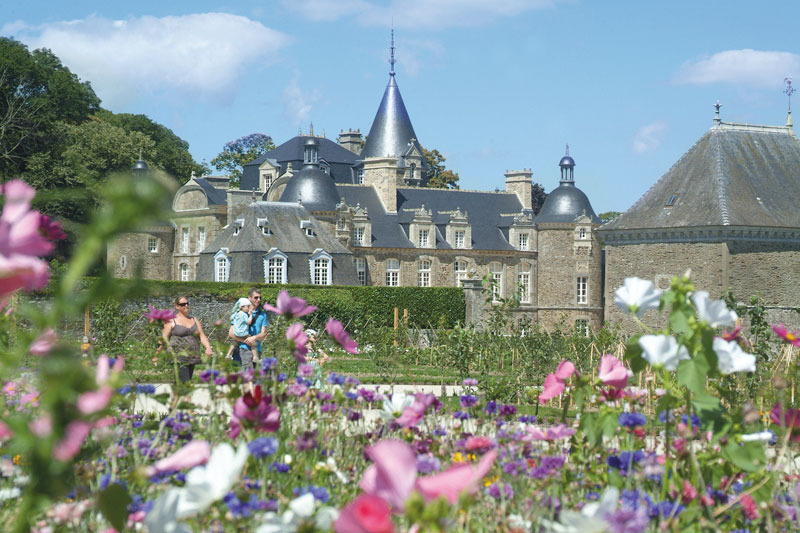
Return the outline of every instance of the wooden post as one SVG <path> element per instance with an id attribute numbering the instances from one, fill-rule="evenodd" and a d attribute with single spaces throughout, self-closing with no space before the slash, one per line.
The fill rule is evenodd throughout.
<path id="1" fill-rule="evenodd" d="M 91 347 L 90 336 L 91 307 L 87 306 L 85 309 L 84 318 L 84 335 L 82 340 L 81 349 L 82 353 L 86 355 Z"/>
<path id="2" fill-rule="evenodd" d="M 399 319 L 399 308 L 395 306 L 394 311 L 394 329 L 395 335 L 394 342 L 394 346 L 398 346 L 398 341 Z"/>
<path id="3" fill-rule="evenodd" d="M 403 315 L 404 327 L 408 328 L 409 314 L 409 312 L 407 308 L 403 310 Z"/>

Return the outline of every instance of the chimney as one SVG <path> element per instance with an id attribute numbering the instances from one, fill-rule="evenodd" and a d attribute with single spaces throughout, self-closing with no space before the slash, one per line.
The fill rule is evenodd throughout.
<path id="1" fill-rule="evenodd" d="M 364 160 L 364 185 L 374 187 L 387 212 L 392 213 L 397 213 L 397 189 L 401 184 L 401 177 L 398 176 L 397 163 L 397 157 L 369 157 Z"/>
<path id="2" fill-rule="evenodd" d="M 339 135 L 338 142 L 341 146 L 356 154 L 360 154 L 363 140 L 359 129 L 355 130 L 350 129 L 346 131 L 342 130 Z"/>
<path id="3" fill-rule="evenodd" d="M 519 171 L 512 170 L 505 173 L 505 189 L 507 193 L 515 193 L 518 197 L 524 209 L 532 209 L 532 169 L 517 170 Z"/>

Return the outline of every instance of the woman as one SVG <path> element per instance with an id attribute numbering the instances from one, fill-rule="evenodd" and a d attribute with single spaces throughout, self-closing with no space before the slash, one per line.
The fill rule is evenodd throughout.
<path id="1" fill-rule="evenodd" d="M 184 296 L 179 296 L 174 301 L 177 317 L 164 323 L 163 338 L 167 338 L 171 349 L 176 355 L 179 364 L 178 377 L 183 384 L 192 378 L 195 365 L 201 363 L 201 343 L 205 350 L 205 356 L 213 356 L 212 348 L 198 320 L 190 315 L 188 298 Z"/>

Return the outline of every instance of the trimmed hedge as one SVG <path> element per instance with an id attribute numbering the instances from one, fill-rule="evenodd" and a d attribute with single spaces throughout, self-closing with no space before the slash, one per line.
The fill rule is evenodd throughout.
<path id="1" fill-rule="evenodd" d="M 340 320 L 348 327 L 392 327 L 394 318 L 393 309 L 399 307 L 401 319 L 404 308 L 409 310 L 409 326 L 419 328 L 438 327 L 451 328 L 465 320 L 465 303 L 463 289 L 447 287 L 399 287 L 365 286 L 270 285 L 251 283 L 187 282 L 151 280 L 117 280 L 120 284 L 127 285 L 125 292 L 139 293 L 146 297 L 174 297 L 181 294 L 191 297 L 206 296 L 233 303 L 238 298 L 247 294 L 250 287 L 257 287 L 261 290 L 263 302 L 275 303 L 279 291 L 285 289 L 293 296 L 298 296 L 320 309 L 312 316 L 314 323 L 332 316 Z"/>

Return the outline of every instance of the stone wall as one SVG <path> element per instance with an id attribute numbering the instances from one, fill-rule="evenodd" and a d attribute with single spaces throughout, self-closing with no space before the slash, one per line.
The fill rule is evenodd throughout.
<path id="1" fill-rule="evenodd" d="M 183 217 L 175 220 L 178 226 L 177 233 L 177 240 L 172 263 L 172 276 L 168 279 L 181 280 L 180 270 L 181 264 L 187 264 L 189 268 L 189 277 L 187 281 L 200 280 L 205 279 L 198 276 L 197 269 L 200 257 L 200 253 L 214 241 L 221 231 L 226 220 L 223 212 L 217 215 L 209 214 Z M 189 228 L 189 241 L 188 252 L 182 252 L 183 227 Z M 205 242 L 201 248 L 199 241 L 199 230 L 202 226 L 205 230 Z"/>
<path id="2" fill-rule="evenodd" d="M 749 297 L 758 293 L 763 297 L 766 305 L 800 307 L 800 243 L 748 242 L 735 241 L 728 244 L 729 254 L 729 285 L 738 299 L 749 303 Z"/>
<path id="3" fill-rule="evenodd" d="M 137 275 L 145 279 L 171 279 L 172 269 L 172 255 L 174 243 L 174 232 L 171 226 L 144 229 L 134 233 L 126 233 L 121 235 L 107 245 L 106 260 L 112 275 L 118 278 L 131 278 Z M 157 249 L 154 253 L 149 251 L 149 238 L 158 238 Z"/>

